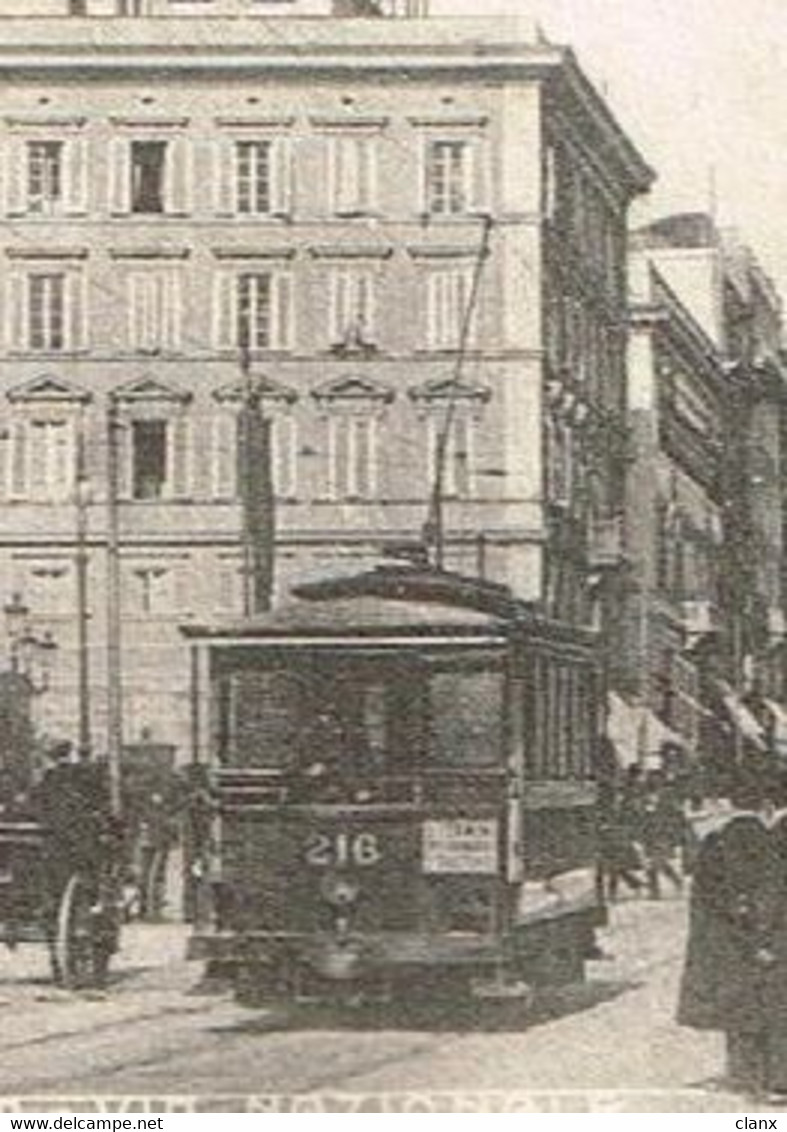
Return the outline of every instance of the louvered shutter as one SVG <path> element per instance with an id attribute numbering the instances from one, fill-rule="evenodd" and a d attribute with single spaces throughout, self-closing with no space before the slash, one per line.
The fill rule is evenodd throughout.
<path id="1" fill-rule="evenodd" d="M 212 424 L 213 443 L 212 448 L 212 476 L 211 493 L 215 499 L 235 499 L 237 494 L 238 468 L 238 428 L 237 413 L 227 409 L 220 409 L 215 413 Z"/>
<path id="2" fill-rule="evenodd" d="M 490 148 L 485 138 L 478 138 L 467 146 L 467 157 L 469 164 L 468 176 L 469 182 L 468 206 L 471 211 L 482 213 L 488 212 L 490 207 Z"/>
<path id="3" fill-rule="evenodd" d="M 166 161 L 167 177 L 167 188 L 165 204 L 166 211 L 175 214 L 190 214 L 193 209 L 193 154 L 191 138 L 179 137 L 168 142 Z"/>
<path id="4" fill-rule="evenodd" d="M 370 272 L 364 272 L 359 275 L 356 282 L 357 290 L 356 306 L 361 322 L 364 337 L 366 341 L 371 342 L 375 341 L 375 276 Z"/>
<path id="5" fill-rule="evenodd" d="M 237 349 L 238 343 L 237 323 L 238 313 L 238 276 L 229 272 L 218 272 L 214 281 L 213 308 L 213 336 L 215 349 L 220 350 Z"/>
<path id="6" fill-rule="evenodd" d="M 232 139 L 221 137 L 213 142 L 213 195 L 214 211 L 217 216 L 231 216 L 237 212 L 237 155 L 235 143 Z"/>
<path id="7" fill-rule="evenodd" d="M 171 495 L 175 498 L 187 498 L 191 492 L 191 435 L 190 420 L 185 411 L 181 411 L 171 419 L 168 425 L 168 441 L 170 448 L 171 462 L 169 480 L 171 487 Z"/>
<path id="8" fill-rule="evenodd" d="M 129 213 L 131 209 L 131 141 L 126 138 L 115 138 L 110 140 L 107 152 L 108 156 L 108 208 L 111 215 L 124 215 Z"/>
<path id="9" fill-rule="evenodd" d="M 88 146 L 87 139 L 79 137 L 70 138 L 65 144 L 64 153 L 64 178 L 65 209 L 68 215 L 84 215 L 88 210 Z"/>
<path id="10" fill-rule="evenodd" d="M 182 293 L 182 280 L 181 273 L 174 268 L 166 273 L 163 280 L 162 307 L 161 316 L 163 321 L 162 334 L 162 344 L 165 349 L 176 352 L 180 349 L 181 341 Z"/>
<path id="11" fill-rule="evenodd" d="M 122 500 L 130 499 L 132 495 L 133 473 L 133 431 L 132 422 L 126 416 L 121 416 L 118 427 L 114 429 L 115 456 L 117 467 L 117 488 L 118 498 Z"/>
<path id="12" fill-rule="evenodd" d="M 28 184 L 28 155 L 26 143 L 18 138 L 12 137 L 7 140 L 5 151 L 6 156 L 5 167 L 5 210 L 8 215 L 23 215 L 27 210 Z"/>
<path id="13" fill-rule="evenodd" d="M 288 272 L 279 272 L 272 277 L 272 324 L 271 347 L 277 350 L 287 350 L 291 348 L 293 337 L 293 324 L 292 279 Z"/>
<path id="14" fill-rule="evenodd" d="M 271 149 L 271 209 L 275 214 L 284 215 L 290 215 L 292 208 L 293 185 L 292 154 L 292 144 L 290 138 L 278 138 L 273 143 Z"/>
<path id="15" fill-rule="evenodd" d="M 144 337 L 144 313 L 145 291 L 145 278 L 143 274 L 138 272 L 131 272 L 128 278 L 128 342 L 130 349 L 136 351 L 142 348 Z"/>
<path id="16" fill-rule="evenodd" d="M 66 275 L 64 283 L 66 308 L 65 312 L 67 331 L 67 350 L 80 351 L 87 348 L 88 342 L 87 277 L 81 272 L 74 272 Z"/>
<path id="17" fill-rule="evenodd" d="M 11 461 L 13 448 L 12 437 L 12 427 L 13 423 L 10 418 L 5 418 L 0 427 L 0 500 L 8 500 L 11 496 Z"/>
<path id="18" fill-rule="evenodd" d="M 331 275 L 331 320 L 330 333 L 332 345 L 343 342 L 348 329 L 348 298 L 349 280 L 346 272 L 342 270 L 334 270 Z"/>
<path id="19" fill-rule="evenodd" d="M 28 491 L 28 421 L 17 417 L 12 423 L 10 431 L 10 458 L 9 495 L 11 499 L 17 500 L 26 498 Z"/>
<path id="20" fill-rule="evenodd" d="M 5 331 L 8 349 L 12 351 L 19 351 L 27 348 L 27 320 L 28 286 L 27 277 L 21 274 L 13 273 L 7 277 L 6 288 Z"/>
<path id="21" fill-rule="evenodd" d="M 368 137 L 359 141 L 359 203 L 362 211 L 373 211 L 377 206 L 377 138 Z"/>

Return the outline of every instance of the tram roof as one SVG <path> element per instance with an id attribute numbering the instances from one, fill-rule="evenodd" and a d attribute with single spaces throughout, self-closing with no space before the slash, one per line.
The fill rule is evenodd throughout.
<path id="1" fill-rule="evenodd" d="M 505 586 L 437 571 L 385 567 L 348 577 L 334 578 L 295 587 L 295 600 L 250 618 L 181 626 L 181 631 L 190 639 L 250 642 L 255 639 L 270 642 L 281 639 L 371 637 L 383 635 L 429 637 L 448 635 L 465 639 L 482 638 L 504 641 L 512 636 L 543 636 L 555 641 L 583 645 L 596 644 L 596 634 L 538 617 L 530 604 L 517 600 Z"/>

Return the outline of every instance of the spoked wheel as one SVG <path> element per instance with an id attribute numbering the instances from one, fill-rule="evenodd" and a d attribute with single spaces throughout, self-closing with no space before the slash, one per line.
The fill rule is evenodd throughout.
<path id="1" fill-rule="evenodd" d="M 66 988 L 73 989 L 103 986 L 106 979 L 110 958 L 116 946 L 116 930 L 110 919 L 110 914 L 99 898 L 96 884 L 79 874 L 73 874 L 67 883 L 59 906 L 55 937 L 51 955 L 55 979 Z"/>

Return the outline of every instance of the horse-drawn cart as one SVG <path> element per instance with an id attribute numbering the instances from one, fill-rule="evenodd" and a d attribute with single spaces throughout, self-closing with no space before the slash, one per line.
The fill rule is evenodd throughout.
<path id="1" fill-rule="evenodd" d="M 122 916 L 120 840 L 110 810 L 104 777 L 97 766 L 63 764 L 50 769 L 31 797 L 6 806 L 0 822 L 0 941 L 12 948 L 27 942 L 46 943 L 55 981 L 71 989 L 103 985 L 112 954 L 117 950 Z"/>

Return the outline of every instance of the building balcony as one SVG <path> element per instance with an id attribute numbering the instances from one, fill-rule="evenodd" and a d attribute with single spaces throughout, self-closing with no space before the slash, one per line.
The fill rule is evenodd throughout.
<path id="1" fill-rule="evenodd" d="M 606 519 L 592 520 L 588 530 L 587 556 L 590 567 L 594 569 L 608 569 L 620 567 L 625 562 L 625 542 L 623 520 L 622 515 Z"/>

